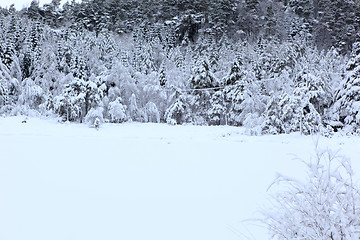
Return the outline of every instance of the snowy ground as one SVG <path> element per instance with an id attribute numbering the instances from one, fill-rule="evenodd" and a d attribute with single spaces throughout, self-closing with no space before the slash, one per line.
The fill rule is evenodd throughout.
<path id="1" fill-rule="evenodd" d="M 0 239 L 5 240 L 169 240 L 211 240 L 268 239 L 265 229 L 248 220 L 258 217 L 258 210 L 266 205 L 266 190 L 278 172 L 295 177 L 302 177 L 304 168 L 294 157 L 308 159 L 314 152 L 314 142 L 318 141 L 321 148 L 341 149 L 340 153 L 351 158 L 357 180 L 360 173 L 360 137 L 337 137 L 330 138 L 302 136 L 298 134 L 275 136 L 245 136 L 240 128 L 228 127 L 172 126 L 162 124 L 145 124 L 131 123 L 116 125 L 105 125 L 98 131 L 79 124 L 61 124 L 53 120 L 30 119 L 25 123 L 21 123 L 23 117 L 0 118 Z"/>

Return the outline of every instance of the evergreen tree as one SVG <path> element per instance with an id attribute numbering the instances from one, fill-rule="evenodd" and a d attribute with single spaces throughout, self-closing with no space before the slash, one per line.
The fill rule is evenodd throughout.
<path id="1" fill-rule="evenodd" d="M 1 113 L 3 110 L 3 108 L 9 105 L 9 88 L 8 84 L 9 80 L 11 77 L 9 73 L 9 71 L 6 67 L 2 62 L 0 58 L 0 107 Z"/>
<path id="2" fill-rule="evenodd" d="M 240 59 L 240 61 L 235 60 L 232 66 L 228 75 L 223 80 L 225 86 L 230 86 L 236 84 L 236 83 L 244 78 L 244 73 L 243 64 Z"/>
<path id="3" fill-rule="evenodd" d="M 61 0 L 52 0 L 51 3 L 47 4 L 44 4 L 43 9 L 44 21 L 47 24 L 52 27 L 58 27 L 60 24 L 61 19 L 60 6 Z"/>
<path id="4" fill-rule="evenodd" d="M 217 91 L 211 96 L 210 103 L 210 109 L 208 110 L 209 120 L 209 124 L 212 125 L 218 125 L 227 123 L 226 116 L 226 108 L 225 97 L 223 91 Z"/>
<path id="5" fill-rule="evenodd" d="M 360 67 L 360 42 L 355 42 L 353 48 L 351 58 L 346 66 L 346 73 L 345 77 L 336 93 L 335 98 L 335 102 L 334 107 L 335 113 L 333 117 L 334 119 L 339 121 L 346 126 L 351 126 L 353 129 L 353 131 L 360 131 Z"/>
<path id="6" fill-rule="evenodd" d="M 35 0 L 32 0 L 29 7 L 26 12 L 27 16 L 31 19 L 40 21 L 42 19 L 40 6 L 39 5 L 39 1 Z"/>
<path id="7" fill-rule="evenodd" d="M 167 82 L 165 71 L 165 69 L 163 65 L 162 65 L 160 69 L 159 79 L 159 83 L 161 87 L 165 87 Z"/>
<path id="8" fill-rule="evenodd" d="M 103 97 L 104 85 L 96 78 L 92 76 L 88 81 L 82 80 L 84 79 L 74 78 L 72 76 L 66 81 L 70 81 L 65 87 L 62 95 L 55 97 L 54 104 L 54 110 L 67 121 L 78 121 L 82 122 L 84 118 L 92 108 L 95 110 L 101 107 L 101 100 Z"/>
<path id="9" fill-rule="evenodd" d="M 78 121 L 82 122 L 83 118 L 86 114 L 85 113 L 85 100 L 86 84 L 84 80 L 72 77 L 68 80 L 72 81 L 66 85 L 62 95 L 55 97 L 54 102 L 54 109 L 56 113 L 63 117 L 64 121 Z"/>
<path id="10" fill-rule="evenodd" d="M 217 80 L 212 72 L 210 68 L 207 59 L 201 61 L 194 71 L 194 76 L 190 78 L 190 86 L 193 92 L 194 100 L 193 106 L 196 120 L 194 121 L 199 121 L 199 123 L 205 123 L 209 121 L 209 117 L 208 112 L 211 106 L 210 100 L 213 93 L 219 90 L 219 85 Z"/>
<path id="11" fill-rule="evenodd" d="M 250 72 L 244 70 L 242 66 L 235 63 L 232 68 L 228 77 L 223 80 L 228 83 L 233 83 L 233 85 L 226 86 L 224 89 L 226 100 L 228 103 L 228 120 L 231 125 L 241 126 L 248 117 L 252 117 L 252 118 L 256 115 L 260 116 L 264 109 L 264 105 L 265 103 L 259 86 L 254 73 L 250 71 Z"/>
<path id="12" fill-rule="evenodd" d="M 266 14 L 264 19 L 265 23 L 265 27 L 264 32 L 265 37 L 270 39 L 274 37 L 276 37 L 276 31 L 277 33 L 276 25 L 275 12 L 274 14 L 273 6 L 271 5 L 267 7 L 267 9 Z"/>
<path id="13" fill-rule="evenodd" d="M 323 130 L 322 120 L 320 114 L 315 110 L 313 106 L 303 94 L 299 91 L 295 91 L 291 94 L 284 93 L 279 96 L 275 95 L 269 102 L 264 113 L 264 122 L 262 126 L 262 132 L 268 134 L 290 133 L 299 131 L 303 134 L 312 134 Z"/>
<path id="14" fill-rule="evenodd" d="M 170 105 L 165 114 L 165 119 L 168 124 L 176 125 L 177 124 L 181 124 L 185 123 L 189 121 L 191 116 L 191 109 L 186 95 L 178 91 L 175 91 L 174 95 L 175 101 Z"/>

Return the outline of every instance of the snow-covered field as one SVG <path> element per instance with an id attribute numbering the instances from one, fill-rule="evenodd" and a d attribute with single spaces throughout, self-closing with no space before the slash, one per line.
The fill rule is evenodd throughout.
<path id="1" fill-rule="evenodd" d="M 268 239 L 267 231 L 256 222 L 247 220 L 259 217 L 258 211 L 267 204 L 266 190 L 278 172 L 300 178 L 304 175 L 304 166 L 295 157 L 309 159 L 314 153 L 314 143 L 318 141 L 320 148 L 340 149 L 340 154 L 351 157 L 357 181 L 360 173 L 360 138 L 335 136 L 331 139 L 296 134 L 275 136 L 246 136 L 241 128 L 227 127 L 172 126 L 163 124 L 151 124 L 129 123 L 116 125 L 106 124 L 98 131 L 85 125 L 60 123 L 53 120 L 28 119 L 26 123 L 22 123 L 23 117 L 0 118 L 0 240 L 192 240 Z"/>

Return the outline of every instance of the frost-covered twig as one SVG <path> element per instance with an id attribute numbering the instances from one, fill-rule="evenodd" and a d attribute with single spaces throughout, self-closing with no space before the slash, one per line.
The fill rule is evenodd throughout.
<path id="1" fill-rule="evenodd" d="M 268 210 L 263 211 L 264 217 L 261 221 L 266 224 L 272 237 L 276 239 L 318 239 L 322 240 L 335 239 L 360 239 L 360 191 L 353 181 L 353 172 L 351 166 L 350 160 L 333 153 L 331 150 L 319 151 L 316 146 L 315 160 L 311 160 L 310 162 L 302 161 L 307 167 L 307 180 L 304 182 L 292 178 L 279 175 L 270 186 L 268 190 L 273 190 L 277 186 L 286 187 L 286 189 L 271 195 L 271 206 Z"/>

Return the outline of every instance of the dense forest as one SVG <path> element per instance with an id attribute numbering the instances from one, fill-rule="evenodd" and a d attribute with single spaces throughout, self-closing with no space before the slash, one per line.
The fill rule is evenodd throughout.
<path id="1" fill-rule="evenodd" d="M 61 6 L 59 0 L 41 6 L 34 0 L 29 7 L 18 11 L 12 6 L 0 9 L 0 114 L 5 116 L 21 114 L 40 116 L 59 116 L 65 121 L 93 123 L 97 118 L 102 122 L 120 123 L 125 121 L 160 122 L 175 124 L 224 125 L 245 126 L 251 134 L 274 134 L 300 131 L 305 134 L 319 133 L 327 135 L 340 130 L 350 133 L 360 133 L 360 0 L 174 0 L 88 0 L 68 2 Z"/>

